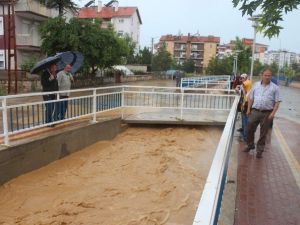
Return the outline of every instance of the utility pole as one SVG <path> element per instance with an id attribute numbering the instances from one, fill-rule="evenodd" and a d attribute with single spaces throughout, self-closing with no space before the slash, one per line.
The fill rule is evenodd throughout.
<path id="1" fill-rule="evenodd" d="M 252 82 L 253 78 L 253 73 L 254 61 L 255 51 L 256 45 L 255 47 L 256 41 L 256 36 L 258 24 L 259 20 L 261 16 L 259 15 L 255 15 L 257 16 L 253 16 L 250 18 L 248 19 L 252 21 L 252 26 L 254 29 L 254 36 L 252 48 L 252 55 L 251 64 L 250 79 Z"/>
<path id="2" fill-rule="evenodd" d="M 151 72 L 153 72 L 153 61 L 154 47 L 154 39 L 152 36 L 151 41 Z"/>
<path id="3" fill-rule="evenodd" d="M 17 2 L 14 0 L 3 0 L 3 14 L 4 22 L 3 20 L 4 32 L 4 47 L 5 59 L 7 59 L 7 63 L 5 61 L 5 66 L 7 65 L 7 69 L 8 83 L 8 94 L 12 93 L 11 89 L 12 65 L 12 59 L 14 63 L 14 68 L 13 72 L 15 80 L 14 93 L 17 94 L 18 88 L 18 81 L 17 64 L 16 43 L 15 22 L 15 13 L 14 6 Z M 7 14 L 5 18 L 5 10 L 5 5 L 7 9 Z M 6 56 L 7 53 L 7 58 Z"/>

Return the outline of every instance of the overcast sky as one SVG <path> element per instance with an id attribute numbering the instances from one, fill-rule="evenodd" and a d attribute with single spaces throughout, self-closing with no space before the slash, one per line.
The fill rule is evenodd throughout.
<path id="1" fill-rule="evenodd" d="M 143 0 L 119 0 L 119 6 L 138 6 L 143 23 L 141 27 L 140 42 L 141 46 L 150 46 L 152 36 L 156 43 L 161 35 L 170 34 L 176 35 L 180 32 L 186 35 L 189 33 L 194 34 L 198 33 L 203 36 L 212 35 L 217 36 L 221 38 L 221 44 L 226 43 L 238 36 L 241 38 L 253 38 L 254 32 L 248 17 L 243 17 L 240 11 L 232 6 L 232 0 Z M 262 34 L 257 33 L 257 42 L 264 44 L 269 45 L 269 50 L 276 50 L 280 48 L 295 52 L 300 53 L 300 10 L 296 10 L 289 14 L 284 16 L 284 20 L 280 25 L 284 27 L 279 37 L 270 39 L 264 38 Z M 90 0 L 80 0 L 78 5 L 82 6 Z M 102 0 L 104 5 L 110 0 Z"/>

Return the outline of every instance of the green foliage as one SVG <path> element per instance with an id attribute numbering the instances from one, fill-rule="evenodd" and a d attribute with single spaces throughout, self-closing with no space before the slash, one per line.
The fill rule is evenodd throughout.
<path id="1" fill-rule="evenodd" d="M 76 18 L 72 18 L 68 24 L 61 16 L 53 19 L 49 19 L 40 29 L 41 37 L 43 41 L 41 47 L 43 52 L 49 55 L 53 55 L 58 52 L 69 51 L 80 51 L 85 57 L 82 69 L 86 74 L 90 74 L 94 76 L 98 68 L 102 69 L 110 67 L 117 64 L 121 64 L 125 62 L 129 52 L 129 48 L 127 40 L 118 37 L 116 33 L 111 29 L 101 29 L 101 20 L 95 20 L 95 21 Z"/>
<path id="2" fill-rule="evenodd" d="M 189 59 L 185 60 L 182 66 L 183 71 L 187 72 L 188 73 L 193 73 L 195 70 L 195 63 L 192 59 Z"/>
<path id="3" fill-rule="evenodd" d="M 273 73 L 273 75 L 278 73 L 279 66 L 278 65 L 276 62 L 273 62 L 273 63 L 269 65 L 269 67 Z"/>
<path id="4" fill-rule="evenodd" d="M 40 0 L 40 2 L 49 8 L 58 9 L 59 13 L 59 16 L 62 17 L 65 11 L 68 10 L 75 12 L 77 11 L 77 4 L 75 3 L 71 0 Z"/>
<path id="5" fill-rule="evenodd" d="M 300 64 L 296 63 L 292 63 L 291 67 L 295 72 L 295 76 L 300 76 Z"/>
<path id="6" fill-rule="evenodd" d="M 179 64 L 177 59 L 175 58 L 173 58 L 171 64 L 171 69 L 176 70 L 181 70 L 182 69 L 180 64 Z"/>
<path id="7" fill-rule="evenodd" d="M 286 76 L 287 80 L 292 80 L 296 75 L 295 70 L 291 69 L 293 68 L 287 67 L 284 69 L 285 78 Z"/>
<path id="8" fill-rule="evenodd" d="M 26 60 L 20 65 L 21 69 L 22 70 L 28 72 L 30 72 L 31 69 L 35 64 L 38 60 L 37 57 L 33 56 L 31 57 Z"/>
<path id="9" fill-rule="evenodd" d="M 130 38 L 128 34 L 126 34 L 123 38 L 126 43 L 128 47 L 128 54 L 126 58 L 127 64 L 132 64 L 136 63 L 136 56 L 135 52 L 136 46 L 136 42 L 133 41 L 131 37 Z"/>
<path id="10" fill-rule="evenodd" d="M 8 95 L 7 94 L 7 92 L 5 87 L 1 85 L 0 86 L 0 96 Z"/>
<path id="11" fill-rule="evenodd" d="M 288 0 L 284 1 L 278 0 L 232 0 L 234 7 L 239 7 L 239 10 L 241 10 L 243 16 L 246 15 L 252 16 L 255 11 L 258 10 L 262 11 L 259 21 L 259 31 L 263 31 L 264 35 L 270 38 L 274 36 L 278 36 L 282 27 L 277 24 L 283 20 L 283 14 L 286 14 L 296 9 L 300 3 L 300 0 Z"/>
<path id="12" fill-rule="evenodd" d="M 251 48 L 243 44 L 242 40 L 237 37 L 236 36 L 235 45 L 235 51 L 239 51 L 241 52 L 237 53 L 237 73 L 241 73 L 239 74 L 246 73 L 250 74 L 251 62 L 251 57 L 252 55 Z"/>
<path id="13" fill-rule="evenodd" d="M 216 58 L 216 57 L 211 59 L 206 69 L 205 68 L 205 73 L 209 75 L 228 75 L 232 73 L 233 56 L 229 56 L 222 59 Z"/>
<path id="14" fill-rule="evenodd" d="M 251 55 L 252 55 L 250 47 L 244 45 L 241 40 L 237 37 L 235 41 L 235 46 L 234 53 L 237 57 L 237 73 L 241 73 L 239 74 L 246 73 L 250 74 L 251 60 Z M 208 74 L 215 75 L 219 75 L 232 74 L 233 68 L 233 66 L 234 56 L 227 56 L 222 59 L 216 58 L 211 59 L 207 68 L 206 69 L 206 73 Z"/>
<path id="15" fill-rule="evenodd" d="M 152 67 L 152 71 L 165 71 L 171 68 L 172 60 L 171 54 L 166 50 L 166 46 L 165 45 L 159 49 L 157 53 L 153 56 Z"/>
<path id="16" fill-rule="evenodd" d="M 135 58 L 134 63 L 138 64 L 149 65 L 151 64 L 151 58 L 152 54 L 150 50 L 148 49 L 150 48 L 144 47 L 141 51 L 141 48 L 138 53 L 135 56 Z"/>
<path id="17" fill-rule="evenodd" d="M 261 63 L 260 62 L 259 60 L 255 60 L 254 62 L 253 71 L 253 75 L 255 76 L 259 76 L 261 72 L 265 67 L 266 66 Z"/>

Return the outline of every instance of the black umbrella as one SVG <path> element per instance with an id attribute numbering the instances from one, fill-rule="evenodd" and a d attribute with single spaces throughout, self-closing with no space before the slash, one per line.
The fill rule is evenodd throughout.
<path id="1" fill-rule="evenodd" d="M 52 64 L 58 63 L 57 62 L 61 59 L 57 56 L 52 56 L 47 58 L 46 58 L 42 60 L 35 64 L 33 68 L 32 68 L 30 72 L 31 74 L 35 74 L 47 68 Z"/>
<path id="2" fill-rule="evenodd" d="M 59 72 L 60 71 L 63 70 L 65 65 L 68 64 L 70 64 L 72 67 L 71 73 L 74 74 L 77 72 L 83 63 L 84 58 L 82 54 L 80 52 L 76 52 L 68 51 L 66 52 L 58 53 L 56 56 L 60 58 L 60 60 L 57 64 L 57 68 Z"/>

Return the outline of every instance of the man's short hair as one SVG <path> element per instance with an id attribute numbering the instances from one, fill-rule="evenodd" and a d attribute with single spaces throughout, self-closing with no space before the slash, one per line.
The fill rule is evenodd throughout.
<path id="1" fill-rule="evenodd" d="M 265 67 L 261 72 L 262 75 L 265 71 L 270 71 L 272 75 L 273 73 L 273 72 L 271 68 L 269 67 Z"/>

